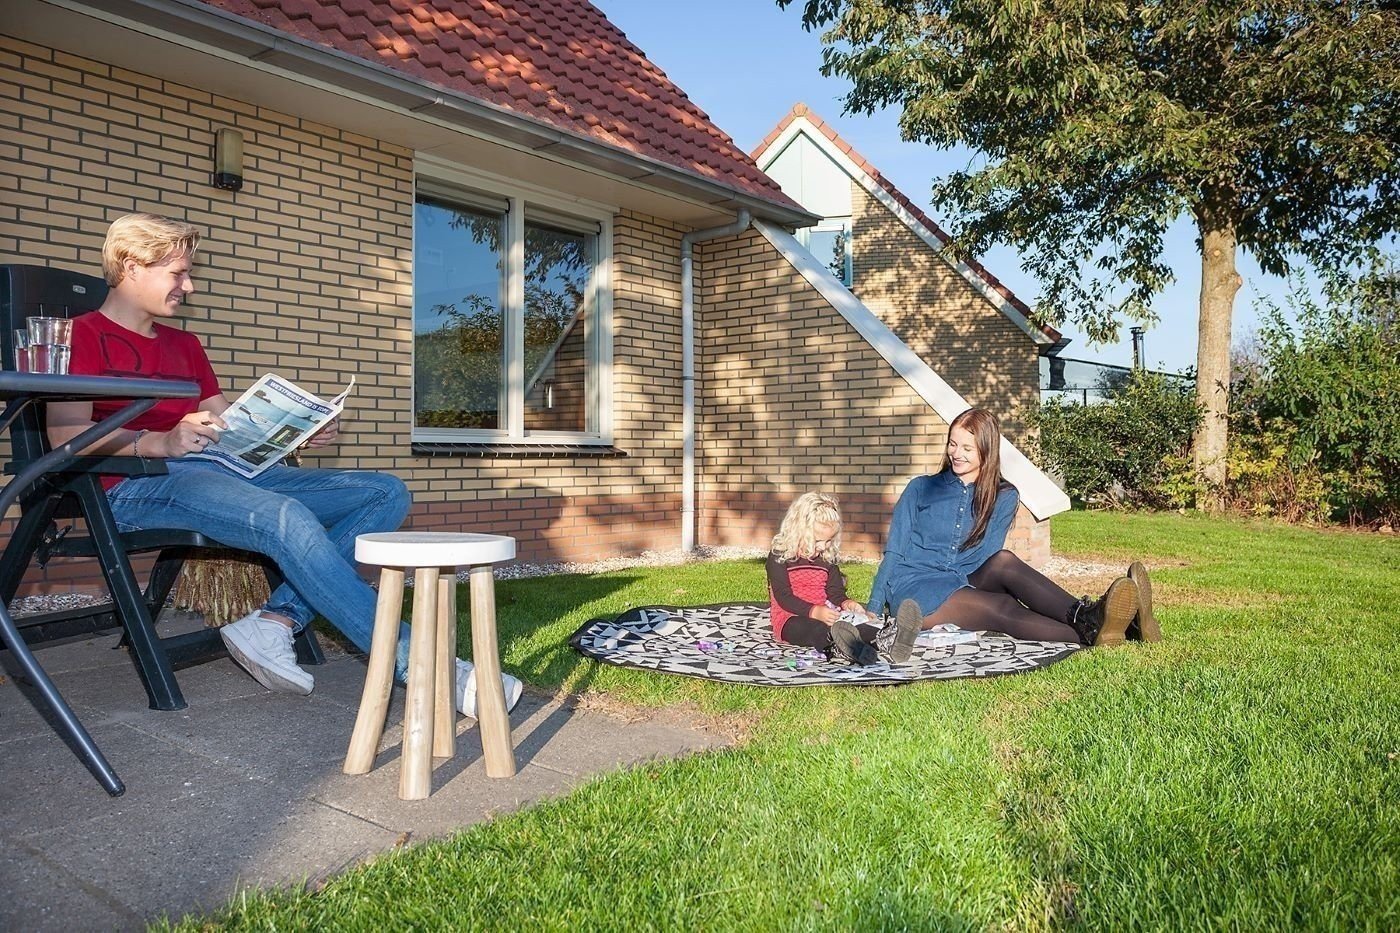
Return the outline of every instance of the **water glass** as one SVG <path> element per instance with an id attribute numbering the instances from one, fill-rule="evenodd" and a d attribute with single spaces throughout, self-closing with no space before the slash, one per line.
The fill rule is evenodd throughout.
<path id="1" fill-rule="evenodd" d="M 28 358 L 28 373 L 68 374 L 71 355 L 71 347 L 59 344 L 31 344 L 26 350 Z"/>
<path id="2" fill-rule="evenodd" d="M 30 344 L 28 327 L 14 330 L 13 355 L 16 372 L 29 372 L 29 361 L 28 348 Z"/>
<path id="3" fill-rule="evenodd" d="M 72 319 L 53 317 L 28 317 L 27 322 L 30 341 L 30 345 L 45 344 L 71 346 Z"/>
<path id="4" fill-rule="evenodd" d="M 72 322 L 70 318 L 36 316 L 27 318 L 28 346 L 28 372 L 40 373 L 67 374 L 71 355 L 71 342 Z"/>

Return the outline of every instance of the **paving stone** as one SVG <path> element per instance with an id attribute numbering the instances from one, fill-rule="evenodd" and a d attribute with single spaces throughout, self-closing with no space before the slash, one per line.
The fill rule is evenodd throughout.
<path id="1" fill-rule="evenodd" d="M 327 664 L 312 668 L 318 687 L 309 698 L 266 692 L 226 657 L 176 671 L 190 707 L 172 712 L 151 711 L 131 662 L 108 663 L 106 635 L 66 649 L 55 681 L 128 787 L 124 797 L 109 798 L 9 677 L 0 691 L 0 930 L 140 929 L 149 919 L 220 907 L 244 885 L 288 886 L 326 877 L 401 844 L 444 835 L 569 791 L 590 778 L 618 766 L 715 747 L 720 738 L 675 724 L 625 720 L 527 693 L 511 716 L 519 773 L 512 779 L 487 778 L 474 719 L 458 719 L 457 757 L 435 763 L 432 794 L 426 801 L 400 801 L 397 796 L 404 691 L 394 689 L 376 767 L 367 775 L 344 775 L 341 768 L 365 678 L 364 659 L 331 648 Z"/>
<path id="2" fill-rule="evenodd" d="M 120 636 L 115 630 L 99 635 L 67 639 L 30 646 L 32 651 L 45 671 L 53 678 L 59 673 L 105 667 L 125 667 L 131 670 L 131 662 L 126 650 L 117 648 Z"/>
<path id="3" fill-rule="evenodd" d="M 539 710 L 514 730 L 518 760 L 581 777 L 661 758 L 676 757 L 725 745 L 724 739 L 699 730 L 646 721 L 635 722 L 601 712 L 589 712 L 590 729 L 570 729 L 567 724 L 579 713 L 552 704 Z"/>
<path id="4" fill-rule="evenodd" d="M 81 826 L 111 814 L 126 814 L 137 820 L 143 813 L 154 812 L 208 784 L 212 776 L 226 782 L 232 774 L 241 779 L 249 776 L 218 765 L 166 741 L 112 720 L 85 723 L 94 740 L 128 790 L 120 797 L 112 799 L 56 733 L 28 737 L 0 744 L 0 810 L 5 834 L 24 835 Z"/>
<path id="5" fill-rule="evenodd" d="M 397 838 L 389 831 L 275 785 L 251 780 L 204 784 L 133 821 L 127 813 L 114 812 L 77 827 L 23 837 L 25 841 L 54 863 L 80 876 L 148 919 L 220 907 L 243 886 L 289 886 L 328 877 L 391 847 Z"/>
<path id="6" fill-rule="evenodd" d="M 132 910 L 97 885 L 44 857 L 42 853 L 15 839 L 0 835 L 0 874 L 6 895 L 0 899 L 0 929 L 14 931 L 41 929 L 72 931 L 94 929 L 93 918 L 102 918 L 100 928 L 113 931 L 144 930 L 147 924 L 137 911 Z"/>

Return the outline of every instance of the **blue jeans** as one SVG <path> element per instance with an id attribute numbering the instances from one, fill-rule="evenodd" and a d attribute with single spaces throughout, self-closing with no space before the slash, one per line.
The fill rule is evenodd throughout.
<path id="1" fill-rule="evenodd" d="M 248 480 L 211 461 L 195 459 L 168 459 L 168 475 L 127 478 L 109 491 L 110 507 L 121 532 L 152 528 L 180 529 L 202 533 L 226 546 L 266 555 L 277 565 L 285 580 L 262 608 L 292 619 L 298 632 L 319 613 L 363 652 L 371 647 L 376 600 L 375 592 L 360 576 L 354 566 L 355 539 L 358 534 L 397 530 L 408 513 L 411 498 L 402 480 L 384 473 L 275 466 Z M 396 666 L 399 681 L 406 679 L 408 627 L 401 624 Z"/>

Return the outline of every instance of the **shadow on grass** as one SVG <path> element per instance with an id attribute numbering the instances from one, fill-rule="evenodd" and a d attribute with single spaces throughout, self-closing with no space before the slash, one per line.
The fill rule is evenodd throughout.
<path id="1" fill-rule="evenodd" d="M 571 575 L 567 577 L 542 577 L 498 583 L 497 589 L 497 626 L 503 655 L 510 654 L 514 666 L 525 672 L 537 686 L 558 688 L 578 674 L 580 665 L 596 663 L 574 651 L 567 642 L 579 625 L 591 618 L 622 610 L 616 607 L 618 594 L 643 579 L 637 575 L 616 576 Z M 469 637 L 464 616 L 461 624 L 469 645 Z"/>
<path id="2" fill-rule="evenodd" d="M 617 593 L 640 580 L 635 576 L 603 576 L 571 575 L 565 579 L 546 577 L 496 583 L 497 632 L 502 656 L 511 658 L 510 670 L 533 687 L 552 694 L 558 705 L 526 735 L 516 738 L 518 764 L 523 767 L 568 723 L 582 696 L 593 683 L 599 667 L 598 663 L 575 652 L 567 642 L 584 615 L 591 616 L 608 611 L 603 608 Z M 459 584 L 458 653 L 470 657 L 470 601 L 468 584 Z"/>

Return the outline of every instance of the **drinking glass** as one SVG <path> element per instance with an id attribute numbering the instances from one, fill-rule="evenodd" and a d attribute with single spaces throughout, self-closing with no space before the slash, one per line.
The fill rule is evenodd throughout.
<path id="1" fill-rule="evenodd" d="M 28 327 L 14 330 L 13 354 L 15 371 L 22 372 L 29 372 L 29 359 L 28 348 L 30 344 Z"/>
<path id="2" fill-rule="evenodd" d="M 36 344 L 71 345 L 71 335 L 72 323 L 71 319 L 55 317 L 28 317 L 27 322 L 31 345 Z"/>
<path id="3" fill-rule="evenodd" d="M 36 373 L 67 374 L 71 357 L 71 347 L 59 344 L 31 344 L 26 350 L 28 361 L 28 372 Z"/>

